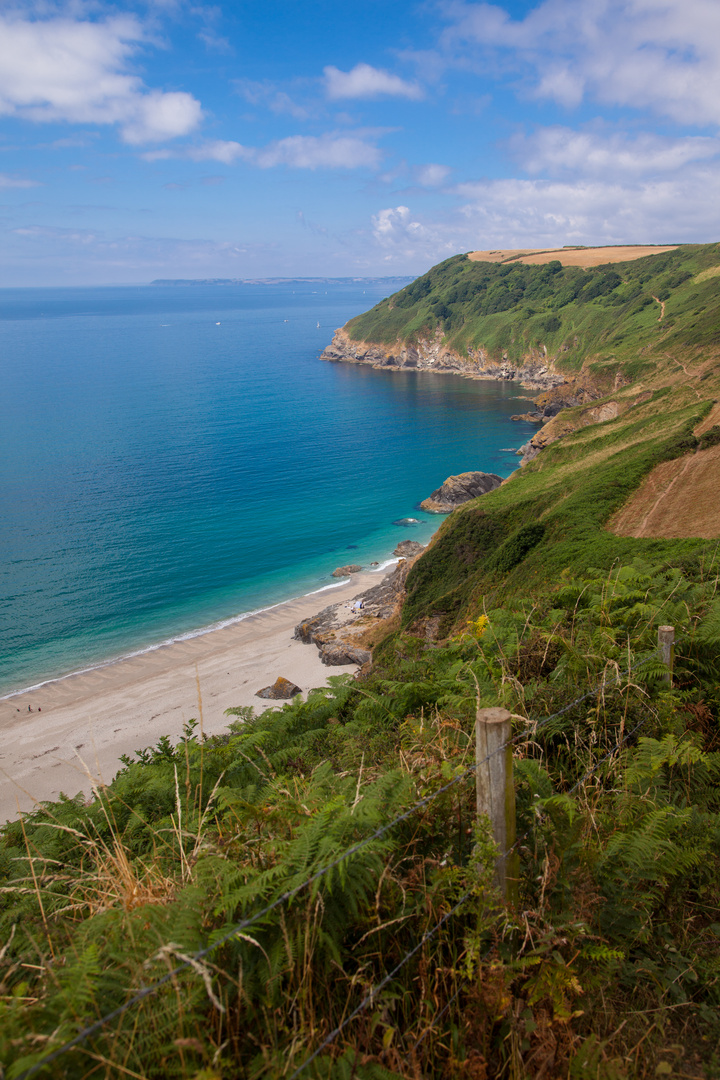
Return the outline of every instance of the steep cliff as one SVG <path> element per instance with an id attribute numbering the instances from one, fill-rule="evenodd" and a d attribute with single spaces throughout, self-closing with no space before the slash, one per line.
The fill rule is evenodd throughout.
<path id="1" fill-rule="evenodd" d="M 652 249 L 606 249 L 613 262 L 597 265 L 603 249 L 572 249 L 565 253 L 479 252 L 454 256 L 339 329 L 321 357 L 327 361 L 369 365 L 377 368 L 428 371 L 478 378 L 518 381 L 539 393 L 534 417 L 543 425 L 526 447 L 525 461 L 570 431 L 616 418 L 658 387 L 676 381 L 701 350 L 715 350 L 720 322 L 719 244 Z"/>
<path id="2" fill-rule="evenodd" d="M 531 388 L 547 390 L 567 383 L 567 377 L 555 369 L 554 360 L 549 360 L 544 350 L 532 350 L 516 364 L 511 364 L 505 357 L 493 358 L 481 347 L 471 348 L 464 354 L 445 344 L 442 330 L 438 328 L 430 337 L 420 336 L 413 341 L 396 340 L 392 345 L 353 339 L 346 326 L 335 331 L 332 343 L 320 354 L 323 360 L 345 362 L 381 368 L 412 369 L 498 380 L 516 380 Z"/>

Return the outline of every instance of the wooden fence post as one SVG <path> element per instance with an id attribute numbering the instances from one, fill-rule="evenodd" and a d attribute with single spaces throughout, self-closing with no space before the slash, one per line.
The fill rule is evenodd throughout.
<path id="1" fill-rule="evenodd" d="M 476 791 L 478 816 L 484 814 L 488 816 L 499 854 L 495 877 L 496 882 L 506 900 L 514 903 L 517 898 L 517 876 L 518 858 L 516 852 L 510 852 L 516 840 L 515 799 L 511 737 L 511 714 L 503 707 L 477 709 L 476 719 Z"/>
<path id="2" fill-rule="evenodd" d="M 663 625 L 658 628 L 658 645 L 659 657 L 661 661 L 667 668 L 667 672 L 662 678 L 672 687 L 675 648 L 675 632 L 673 626 Z"/>

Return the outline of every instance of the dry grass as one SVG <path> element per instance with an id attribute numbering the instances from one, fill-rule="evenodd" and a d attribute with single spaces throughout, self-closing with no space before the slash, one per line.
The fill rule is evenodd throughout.
<path id="1" fill-rule="evenodd" d="M 146 904 L 164 904 L 170 901 L 176 892 L 177 882 L 163 873 L 157 864 L 146 864 L 136 859 L 131 859 L 119 838 L 115 838 L 111 846 L 104 844 L 94 846 L 87 871 L 69 882 L 69 907 L 82 911 L 83 915 L 94 914 L 116 907 L 129 911 Z"/>
<path id="2" fill-rule="evenodd" d="M 563 266 L 589 267 L 638 259 L 650 255 L 659 254 L 676 249 L 678 245 L 665 246 L 645 245 L 613 246 L 581 248 L 562 248 L 549 250 L 537 249 L 506 249 L 490 251 L 474 251 L 468 256 L 471 261 L 501 263 L 512 260 L 529 265 L 545 264 L 554 260 L 560 261 Z"/>
<path id="3" fill-rule="evenodd" d="M 713 426 L 720 425 L 720 403 L 716 403 L 713 407 L 708 415 L 695 429 L 695 434 L 698 436 L 710 430 Z"/>
<path id="4" fill-rule="evenodd" d="M 720 501 L 717 496 L 720 483 L 720 445 L 688 456 L 662 463 L 653 470 L 629 501 L 609 523 L 608 528 L 616 534 L 635 537 L 682 538 L 697 537 L 711 540 L 720 536 Z"/>
<path id="5" fill-rule="evenodd" d="M 696 283 L 700 283 L 716 276 L 720 275 L 720 264 L 709 268 L 697 274 L 693 281 Z"/>

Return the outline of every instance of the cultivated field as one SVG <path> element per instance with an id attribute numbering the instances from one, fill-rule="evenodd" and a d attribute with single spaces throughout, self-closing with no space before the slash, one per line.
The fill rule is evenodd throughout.
<path id="1" fill-rule="evenodd" d="M 536 249 L 507 249 L 488 251 L 476 251 L 469 254 L 468 258 L 472 261 L 500 263 L 510 261 L 528 264 L 543 264 L 557 259 L 564 266 L 590 267 L 612 263 L 628 261 L 651 255 L 674 250 L 678 246 L 627 245 L 579 248 L 564 248 L 548 250 Z"/>

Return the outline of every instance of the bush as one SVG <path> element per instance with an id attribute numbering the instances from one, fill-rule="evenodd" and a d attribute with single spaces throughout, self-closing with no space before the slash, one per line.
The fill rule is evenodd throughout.
<path id="1" fill-rule="evenodd" d="M 720 425 L 715 425 L 700 436 L 698 440 L 698 449 L 703 450 L 711 447 L 720 444 Z"/>
<path id="2" fill-rule="evenodd" d="M 489 563 L 489 568 L 506 574 L 522 561 L 530 550 L 540 542 L 545 535 L 545 526 L 539 523 L 533 523 L 522 527 L 503 544 Z"/>

